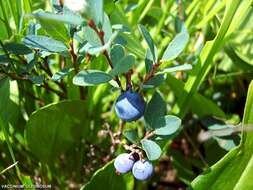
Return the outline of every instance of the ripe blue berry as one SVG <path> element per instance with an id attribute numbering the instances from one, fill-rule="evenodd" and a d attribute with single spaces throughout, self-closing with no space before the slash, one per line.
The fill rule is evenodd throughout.
<path id="1" fill-rule="evenodd" d="M 115 110 L 118 117 L 125 121 L 133 121 L 138 119 L 143 116 L 145 109 L 145 102 L 143 98 L 139 93 L 135 92 L 130 89 L 130 90 L 127 91 L 123 93 L 117 98 L 115 106 Z"/>
<path id="2" fill-rule="evenodd" d="M 117 172 L 121 173 L 125 173 L 129 172 L 132 168 L 134 164 L 135 160 L 134 159 L 130 154 L 124 153 L 116 157 L 116 158 L 114 162 L 114 166 Z"/>
<path id="3" fill-rule="evenodd" d="M 132 169 L 132 172 L 135 178 L 139 180 L 145 180 L 147 179 L 152 175 L 153 171 L 153 166 L 149 161 L 145 161 L 143 162 L 139 160 L 140 161 L 137 161 L 134 165 Z"/>

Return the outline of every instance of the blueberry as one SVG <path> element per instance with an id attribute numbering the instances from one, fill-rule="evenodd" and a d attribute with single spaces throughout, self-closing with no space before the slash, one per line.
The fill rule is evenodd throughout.
<path id="1" fill-rule="evenodd" d="M 143 98 L 139 93 L 135 92 L 130 89 L 129 91 L 124 92 L 117 98 L 115 106 L 115 110 L 118 117 L 125 121 L 133 121 L 138 119 L 143 116 L 145 110 L 145 106 L 146 104 Z"/>
<path id="2" fill-rule="evenodd" d="M 135 160 L 134 159 L 130 154 L 124 153 L 116 157 L 115 161 L 114 162 L 114 166 L 117 171 L 117 172 L 121 173 L 125 173 L 129 172 L 132 168 L 134 164 Z"/>
<path id="3" fill-rule="evenodd" d="M 153 171 L 153 165 L 148 161 L 143 161 L 145 162 L 138 160 L 140 161 L 137 161 L 134 165 L 132 169 L 132 172 L 135 178 L 139 180 L 145 180 L 147 179 L 152 175 Z"/>

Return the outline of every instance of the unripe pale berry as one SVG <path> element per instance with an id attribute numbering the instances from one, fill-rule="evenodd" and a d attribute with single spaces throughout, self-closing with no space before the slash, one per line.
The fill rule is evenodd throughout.
<path id="1" fill-rule="evenodd" d="M 139 160 L 140 161 L 135 162 L 135 163 L 132 169 L 132 172 L 135 178 L 139 180 L 145 180 L 147 179 L 152 175 L 153 171 L 153 166 L 149 161 L 145 161 L 143 162 Z"/>
<path id="2" fill-rule="evenodd" d="M 125 121 L 133 121 L 138 119 L 143 116 L 145 109 L 145 102 L 143 98 L 139 93 L 135 92 L 130 89 L 129 91 L 124 92 L 117 98 L 115 106 L 115 110 L 118 117 Z"/>
<path id="3" fill-rule="evenodd" d="M 114 162 L 114 166 L 117 172 L 124 174 L 125 173 L 129 172 L 132 168 L 134 164 L 135 160 L 134 159 L 130 154 L 124 153 L 116 157 L 115 161 Z"/>

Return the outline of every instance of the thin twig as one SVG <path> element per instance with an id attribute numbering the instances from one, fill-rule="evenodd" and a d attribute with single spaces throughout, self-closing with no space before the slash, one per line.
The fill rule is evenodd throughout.
<path id="1" fill-rule="evenodd" d="M 121 120 L 120 120 L 119 124 L 119 128 L 117 134 L 116 134 L 119 140 L 121 139 L 123 131 L 125 125 L 125 121 Z"/>
<path id="2" fill-rule="evenodd" d="M 70 49 L 69 51 L 71 55 L 72 61 L 74 68 L 75 74 L 78 74 L 79 70 L 79 67 L 77 61 L 77 56 L 74 51 L 73 40 L 70 42 Z M 80 86 L 79 85 L 80 97 L 83 101 L 85 99 L 84 92 L 84 87 Z"/>
<path id="3" fill-rule="evenodd" d="M 38 102 L 40 106 L 44 106 L 45 105 L 45 101 L 37 97 L 33 94 L 23 89 L 22 89 L 24 92 L 36 101 L 38 101 Z"/>
<path id="4" fill-rule="evenodd" d="M 116 143 L 116 140 L 115 140 L 112 130 L 111 132 L 111 128 L 109 124 L 107 123 L 103 124 L 106 126 L 107 130 L 108 133 L 111 139 L 111 140 L 113 147 Z"/>
<path id="5" fill-rule="evenodd" d="M 49 66 L 49 64 L 47 58 L 43 58 L 44 64 L 44 66 L 40 61 L 39 64 L 42 70 L 44 70 L 49 76 L 50 77 L 52 78 L 53 75 L 51 70 Z M 65 94 L 66 97 L 67 95 L 67 89 L 65 85 L 61 80 L 61 82 L 57 81 L 54 81 L 54 83 L 60 87 Z"/>
<path id="6" fill-rule="evenodd" d="M 147 139 L 152 138 L 155 134 L 155 132 L 153 131 L 147 131 L 143 139 Z"/>
<path id="7" fill-rule="evenodd" d="M 158 68 L 161 64 L 160 62 L 153 64 L 152 67 L 151 71 L 145 75 L 143 82 L 144 83 L 145 83 L 153 77 L 154 77 L 155 73 L 156 72 Z"/>
<path id="8" fill-rule="evenodd" d="M 133 72 L 132 68 L 130 71 L 125 74 L 126 80 L 126 88 L 127 90 L 131 88 L 132 88 L 132 83 L 131 79 Z"/>
<path id="9" fill-rule="evenodd" d="M 207 168 L 209 166 L 205 159 L 204 158 L 204 157 L 201 153 L 198 148 L 195 144 L 191 138 L 188 134 L 186 130 L 183 130 L 183 133 L 186 138 L 191 145 L 194 150 L 200 159 Z"/>
<path id="10" fill-rule="evenodd" d="M 5 54 L 11 65 L 11 68 L 12 66 L 14 70 L 16 70 L 13 63 L 12 59 L 10 57 L 9 53 L 5 48 L 3 43 L 1 39 L 0 41 L 0 45 L 2 48 Z"/>
<path id="11" fill-rule="evenodd" d="M 19 76 L 14 73 L 9 73 L 3 70 L 0 71 L 1 72 L 8 76 L 13 80 L 18 80 L 25 81 L 31 83 L 33 82 L 31 81 L 26 77 L 24 76 Z M 47 84 L 49 83 L 44 82 L 44 84 L 41 84 L 40 87 L 42 87 L 46 89 L 48 91 L 53 92 L 62 98 L 66 98 L 65 94 L 62 92 L 52 88 Z"/>

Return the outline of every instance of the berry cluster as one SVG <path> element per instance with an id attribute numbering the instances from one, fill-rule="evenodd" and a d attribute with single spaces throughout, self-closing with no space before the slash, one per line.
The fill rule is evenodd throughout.
<path id="1" fill-rule="evenodd" d="M 140 118 L 144 115 L 146 104 L 143 98 L 139 93 L 134 91 L 130 88 L 128 90 L 124 92 L 117 98 L 115 106 L 115 111 L 118 117 L 125 121 L 129 122 L 134 121 Z M 149 161 L 145 160 L 136 159 L 133 155 L 133 154 L 124 153 L 117 156 L 117 157 L 114 162 L 114 166 L 117 172 L 118 173 L 123 174 L 128 172 L 132 169 L 132 173 L 136 179 L 141 180 L 145 180 L 149 178 L 152 174 L 153 172 L 153 166 Z"/>
<path id="2" fill-rule="evenodd" d="M 153 171 L 153 166 L 149 161 L 145 160 L 144 161 L 140 160 L 136 161 L 134 157 L 131 154 L 125 153 L 118 155 L 114 162 L 114 166 L 117 172 L 123 174 L 128 172 L 131 170 L 134 177 L 138 180 L 145 180 L 149 178 L 152 175 Z"/>

